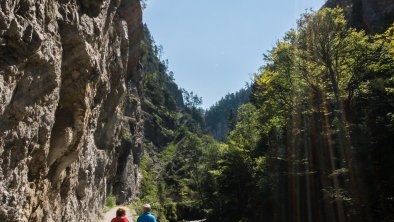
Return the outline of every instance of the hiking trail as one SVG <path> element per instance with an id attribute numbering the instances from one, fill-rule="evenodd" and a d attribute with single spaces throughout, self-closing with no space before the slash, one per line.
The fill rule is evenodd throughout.
<path id="1" fill-rule="evenodd" d="M 122 207 L 126 209 L 126 215 L 129 221 L 129 222 L 133 222 L 133 215 L 135 215 L 135 212 L 132 212 L 128 207 L 124 206 L 115 206 L 108 211 L 104 213 L 103 212 L 103 217 L 98 221 L 101 222 L 111 222 L 112 219 L 116 216 L 116 212 L 119 207 Z"/>

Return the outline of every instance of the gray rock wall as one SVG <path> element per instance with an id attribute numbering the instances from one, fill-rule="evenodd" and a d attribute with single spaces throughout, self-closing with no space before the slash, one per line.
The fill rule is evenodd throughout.
<path id="1" fill-rule="evenodd" d="M 344 9 L 347 17 L 350 23 L 354 27 L 363 29 L 371 33 L 380 33 L 385 31 L 394 21 L 394 0 L 328 0 L 325 6 L 330 8 L 338 6 Z"/>
<path id="2" fill-rule="evenodd" d="M 384 32 L 390 24 L 391 25 L 394 21 L 394 0 L 362 0 L 362 17 L 363 23 L 367 30 L 373 33 Z"/>
<path id="3" fill-rule="evenodd" d="M 140 40 L 142 36 L 141 8 L 138 0 L 0 0 L 0 221 L 95 221 L 107 194 L 111 192 L 117 194 L 119 203 L 129 201 L 137 194 L 137 167 L 141 153 L 143 136 L 140 99 L 141 92 L 140 73 L 138 66 Z"/>

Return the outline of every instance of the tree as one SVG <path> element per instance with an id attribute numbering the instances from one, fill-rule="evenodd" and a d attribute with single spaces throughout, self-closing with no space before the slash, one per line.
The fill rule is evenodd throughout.
<path id="1" fill-rule="evenodd" d="M 251 88 L 247 85 L 245 88 L 233 93 L 228 94 L 220 99 L 216 104 L 212 106 L 206 111 L 204 116 L 208 133 L 212 135 L 216 139 L 220 141 L 225 141 L 228 134 L 235 126 L 237 111 L 240 106 L 248 102 L 251 90 Z"/>
<path id="2" fill-rule="evenodd" d="M 196 108 L 202 104 L 202 98 L 192 92 L 192 91 L 190 92 L 184 89 L 182 89 L 182 92 L 184 100 L 185 106 L 188 108 Z"/>

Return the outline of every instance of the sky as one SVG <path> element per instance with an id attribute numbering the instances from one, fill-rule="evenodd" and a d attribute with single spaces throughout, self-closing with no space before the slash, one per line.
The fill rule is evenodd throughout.
<path id="1" fill-rule="evenodd" d="M 324 4 L 325 0 L 147 0 L 147 7 L 144 11 L 144 21 L 148 26 L 156 43 L 163 46 L 162 60 L 169 60 L 169 70 L 174 72 L 175 80 L 179 86 L 195 93 L 203 99 L 203 108 L 208 108 L 227 94 L 235 92 L 244 87 L 246 83 L 251 82 L 253 76 L 263 64 L 263 54 L 272 48 L 278 40 L 282 38 L 287 31 L 295 27 L 297 20 L 306 9 L 312 9 L 317 10 Z"/>

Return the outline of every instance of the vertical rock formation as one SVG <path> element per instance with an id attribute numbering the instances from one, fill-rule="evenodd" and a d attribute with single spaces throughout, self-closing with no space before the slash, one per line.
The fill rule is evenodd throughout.
<path id="1" fill-rule="evenodd" d="M 138 66 L 140 40 L 142 36 L 141 9 L 139 0 L 1 0 L 0 5 L 0 221 L 95 221 L 109 191 L 117 195 L 120 202 L 128 201 L 135 196 L 137 189 L 137 166 L 141 150 L 143 126 L 141 118 L 140 97 L 141 93 L 140 74 Z"/>
<path id="2" fill-rule="evenodd" d="M 330 8 L 338 6 L 344 9 L 347 15 L 349 21 L 352 26 L 357 28 L 361 28 L 371 33 L 375 33 L 384 32 L 394 21 L 394 0 L 328 0 L 325 6 Z"/>

